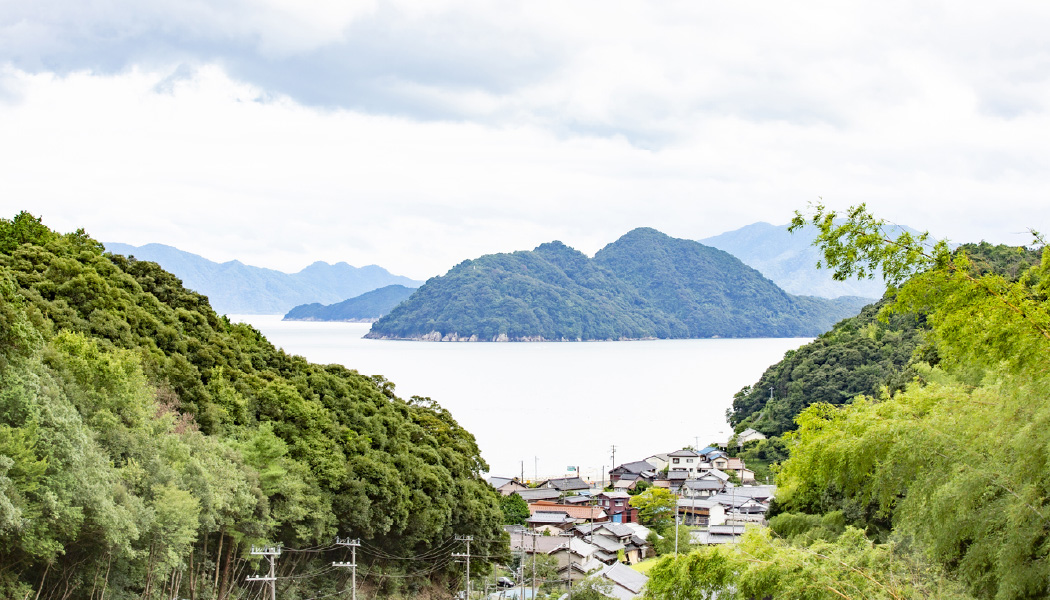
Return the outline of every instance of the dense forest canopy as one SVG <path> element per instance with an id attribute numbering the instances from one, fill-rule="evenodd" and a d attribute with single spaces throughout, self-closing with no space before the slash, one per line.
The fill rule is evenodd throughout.
<path id="1" fill-rule="evenodd" d="M 1039 250 L 972 245 L 952 253 L 945 242 L 929 243 L 926 234 L 886 236 L 886 225 L 861 206 L 850 210 L 843 221 L 820 205 L 810 219 L 796 218 L 817 225 L 825 262 L 838 277 L 867 276 L 880 268 L 898 289 L 884 300 L 876 320 L 863 316 L 818 340 L 806 359 L 791 356 L 766 376 L 772 385 L 786 377 L 790 384 L 827 386 L 831 392 L 856 376 L 850 372 L 872 367 L 871 382 L 886 379 L 878 388 L 852 398 L 800 396 L 799 404 L 776 398 L 768 410 L 750 403 L 749 392 L 738 397 L 745 421 L 781 428 L 777 411 L 798 413 L 783 440 L 791 454 L 776 474 L 778 489 L 770 531 L 750 531 L 738 547 L 703 550 L 676 561 L 666 560 L 652 570 L 647 596 L 652 599 L 721 598 L 965 598 L 1032 599 L 1050 596 L 1050 367 L 1050 254 L 1038 237 Z M 844 364 L 810 365 L 793 381 L 791 373 L 840 342 L 848 352 L 859 332 L 870 339 L 901 332 L 914 339 L 913 352 L 907 360 L 889 359 L 876 345 L 868 359 Z"/>
<path id="2" fill-rule="evenodd" d="M 455 536 L 473 536 L 477 558 L 472 568 L 478 574 L 507 551 L 498 496 L 479 476 L 486 468 L 472 435 L 461 428 L 448 412 L 426 398 L 400 399 L 391 382 L 335 365 L 316 365 L 274 348 L 257 330 L 216 315 L 205 297 L 184 288 L 178 279 L 151 263 L 103 253 L 102 246 L 82 231 L 60 235 L 24 211 L 0 226 L 0 598 L 238 598 L 260 591 L 244 577 L 262 569 L 250 546 L 272 544 L 313 551 L 286 554 L 279 564 L 281 598 L 304 598 L 345 590 L 348 573 L 328 565 L 344 557 L 332 543 L 336 536 L 362 538 L 360 577 L 381 592 L 458 583 L 462 567 L 450 555 L 462 549 Z"/>
<path id="3" fill-rule="evenodd" d="M 632 230 L 591 258 L 559 242 L 544 243 L 532 251 L 488 255 L 461 263 L 443 276 L 430 279 L 411 297 L 373 325 L 369 338 L 493 341 L 500 340 L 545 340 L 560 341 L 671 338 L 816 336 L 842 318 L 855 314 L 867 301 L 860 298 L 825 299 L 787 294 L 768 279 L 725 252 L 689 240 L 675 239 L 648 227 Z"/>

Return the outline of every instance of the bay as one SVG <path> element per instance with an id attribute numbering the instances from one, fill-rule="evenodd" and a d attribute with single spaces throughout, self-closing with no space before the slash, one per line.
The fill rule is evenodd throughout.
<path id="1" fill-rule="evenodd" d="M 726 439 L 732 432 L 724 417 L 737 390 L 756 381 L 766 368 L 811 339 L 802 338 L 714 339 L 594 342 L 465 343 L 364 340 L 370 324 L 282 321 L 280 315 L 230 315 L 231 320 L 247 322 L 261 331 L 275 345 L 318 364 L 338 363 L 367 375 L 381 374 L 394 383 L 399 397 L 428 396 L 449 410 L 461 425 L 474 434 L 493 475 L 531 479 L 575 474 L 576 466 L 586 479 L 600 480 L 613 465 L 613 446 L 616 464 L 643 459 L 654 454 Z"/>

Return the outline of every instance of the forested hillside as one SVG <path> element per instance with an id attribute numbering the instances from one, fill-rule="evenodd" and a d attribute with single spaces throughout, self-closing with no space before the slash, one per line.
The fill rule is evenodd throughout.
<path id="1" fill-rule="evenodd" d="M 841 405 L 860 395 L 875 396 L 885 390 L 891 393 L 901 390 L 918 375 L 915 365 L 937 366 L 939 360 L 934 344 L 925 343 L 927 327 L 924 311 L 906 313 L 894 309 L 896 292 L 877 303 L 867 306 L 857 316 L 844 320 L 812 342 L 785 354 L 784 359 L 770 367 L 754 385 L 743 388 L 735 396 L 729 421 L 737 430 L 752 427 L 768 435 L 780 435 L 795 428 L 795 418 L 809 405 L 819 403 Z M 955 252 L 966 257 L 975 275 L 996 274 L 1016 280 L 1022 272 L 1038 264 L 1040 252 L 1016 247 L 996 246 L 983 242 L 959 246 Z"/>
<path id="2" fill-rule="evenodd" d="M 461 263 L 444 276 L 430 279 L 412 297 L 373 325 L 369 338 L 492 341 L 503 340 L 548 340 L 561 341 L 666 338 L 815 336 L 831 327 L 836 321 L 856 313 L 867 301 L 856 297 L 836 300 L 791 296 L 729 254 L 692 241 L 675 239 L 652 229 L 642 228 L 629 232 L 597 253 L 593 259 L 559 242 L 546 243 L 531 251 L 489 255 Z"/>
<path id="3" fill-rule="evenodd" d="M 359 578 L 379 594 L 427 586 L 451 587 L 461 574 L 450 553 L 461 550 L 455 535 L 474 535 L 475 573 L 506 552 L 496 494 L 478 475 L 486 468 L 473 438 L 445 410 L 426 399 L 398 399 L 391 382 L 334 365 L 315 365 L 276 349 L 252 328 L 217 316 L 208 303 L 155 264 L 104 253 L 101 245 L 81 231 L 59 235 L 25 212 L 0 225 L 0 598 L 237 598 L 260 593 L 259 584 L 244 579 L 263 570 L 259 557 L 248 554 L 252 545 L 281 544 L 291 549 L 278 560 L 280 598 L 310 598 L 347 591 L 348 572 L 329 566 L 348 554 L 333 545 L 334 536 L 361 537 Z"/>
<path id="4" fill-rule="evenodd" d="M 388 313 L 395 307 L 410 296 L 416 289 L 398 285 L 389 285 L 331 305 L 323 305 L 319 303 L 313 303 L 296 306 L 284 316 L 284 320 L 333 321 L 346 321 L 367 322 L 375 320 Z"/>
<path id="5" fill-rule="evenodd" d="M 790 454 L 776 473 L 777 496 L 769 531 L 750 530 L 736 547 L 699 551 L 677 561 L 666 560 L 652 570 L 647 596 L 652 599 L 718 598 L 965 598 L 1032 599 L 1050 596 L 1050 394 L 1050 254 L 1039 237 L 1037 250 L 977 245 L 951 252 L 946 243 L 927 244 L 925 236 L 887 236 L 885 223 L 872 217 L 863 206 L 851 210 L 844 222 L 820 206 L 807 221 L 819 227 L 824 258 L 839 277 L 864 276 L 880 267 L 898 290 L 884 301 L 877 320 L 870 314 L 843 325 L 816 342 L 808 355 L 799 350 L 763 381 L 787 381 L 789 396 L 773 401 L 768 412 L 800 412 L 783 440 Z M 760 424 L 772 421 L 746 393 L 737 409 L 750 411 L 743 421 Z M 860 388 L 887 377 L 898 382 L 852 398 L 840 391 L 856 379 Z M 907 360 L 894 356 L 883 340 L 898 334 L 915 349 Z M 838 344 L 843 353 L 858 353 L 856 360 L 820 365 Z M 823 389 L 832 395 L 810 404 L 806 392 Z M 802 388 L 801 405 L 789 400 L 792 384 Z M 865 337 L 877 343 L 863 351 L 854 347 Z M 867 378 L 856 374 L 870 368 Z"/>

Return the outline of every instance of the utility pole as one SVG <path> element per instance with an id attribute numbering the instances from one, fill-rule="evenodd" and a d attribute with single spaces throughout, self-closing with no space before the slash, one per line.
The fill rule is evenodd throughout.
<path id="1" fill-rule="evenodd" d="M 470 543 L 473 539 L 472 536 L 460 536 L 458 535 L 454 538 L 458 541 L 466 541 L 466 553 L 453 553 L 452 558 L 465 558 L 466 564 L 466 600 L 470 600 L 471 594 L 470 565 Z"/>
<path id="2" fill-rule="evenodd" d="M 674 512 L 675 524 L 675 558 L 677 559 L 678 555 L 679 539 L 679 526 L 678 495 L 678 491 L 676 491 L 675 494 Z"/>
<path id="3" fill-rule="evenodd" d="M 571 540 L 576 536 L 572 532 L 568 533 L 562 533 L 558 536 L 568 536 L 569 540 L 566 545 L 567 551 L 568 566 L 567 575 L 567 584 L 568 600 L 572 600 L 572 572 L 573 568 Z"/>
<path id="4" fill-rule="evenodd" d="M 536 596 L 536 547 L 536 539 L 539 534 L 534 530 L 529 533 L 531 534 L 533 541 L 532 566 L 532 575 L 531 579 L 532 587 L 531 585 L 532 593 L 531 600 L 535 600 Z"/>
<path id="5" fill-rule="evenodd" d="M 269 562 L 269 572 L 267 576 L 257 577 L 246 577 L 246 581 L 261 581 L 268 582 L 270 586 L 271 592 L 270 596 L 271 600 L 276 600 L 276 579 L 275 558 L 281 554 L 281 550 L 280 546 L 259 548 L 252 546 L 250 552 L 251 555 L 256 555 L 268 557 Z"/>
<path id="6" fill-rule="evenodd" d="M 350 567 L 352 574 L 352 600 L 356 600 L 356 548 L 360 546 L 360 539 L 341 539 L 337 537 L 335 543 L 337 545 L 351 548 L 352 559 L 350 563 L 342 562 L 333 562 L 331 566 L 338 568 Z"/>
<path id="7" fill-rule="evenodd" d="M 612 468 L 616 468 L 616 463 L 615 459 L 616 447 L 617 446 L 613 445 L 611 447 L 611 456 Z"/>
<path id="8" fill-rule="evenodd" d="M 521 587 L 521 594 L 518 600 L 525 600 L 525 560 L 526 554 L 524 538 L 525 534 L 524 530 L 522 530 L 520 539 L 521 543 L 520 545 L 521 555 L 520 569 Z M 532 560 L 535 560 L 534 555 Z"/>

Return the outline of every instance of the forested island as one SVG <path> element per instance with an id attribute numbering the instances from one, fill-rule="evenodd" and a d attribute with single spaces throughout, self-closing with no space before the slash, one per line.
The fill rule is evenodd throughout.
<path id="1" fill-rule="evenodd" d="M 448 412 L 427 398 L 399 398 L 392 382 L 336 365 L 316 365 L 277 349 L 253 328 L 216 315 L 206 300 L 156 264 L 108 253 L 83 231 L 60 235 L 26 212 L 0 224 L 0 599 L 240 598 L 262 594 L 262 584 L 245 580 L 266 570 L 252 546 L 286 548 L 278 569 L 283 599 L 349 594 L 347 569 L 332 569 L 331 562 L 349 560 L 349 548 L 335 544 L 336 537 L 360 539 L 358 579 L 374 594 L 395 595 L 430 588 L 446 595 L 460 582 L 464 566 L 450 556 L 463 548 L 458 536 L 473 537 L 472 574 L 486 573 L 493 561 L 506 561 L 508 545 L 496 492 L 478 475 L 487 469 L 473 438 Z"/>
<path id="2" fill-rule="evenodd" d="M 413 293 L 416 289 L 398 285 L 388 285 L 331 305 L 316 303 L 305 304 L 297 306 L 284 315 L 283 320 L 294 321 L 333 321 L 356 322 L 373 322 L 389 312 Z"/>
<path id="3" fill-rule="evenodd" d="M 854 315 L 870 300 L 850 297 L 835 300 L 787 294 L 766 278 L 727 253 L 692 241 L 673 238 L 648 227 L 631 231 L 598 252 L 593 259 L 559 242 L 546 243 L 531 251 L 486 255 L 457 265 L 445 275 L 428 280 L 416 293 L 374 324 L 367 337 L 375 339 L 401 339 L 447 341 L 567 341 L 731 337 L 798 337 L 819 335 L 841 319 Z"/>

